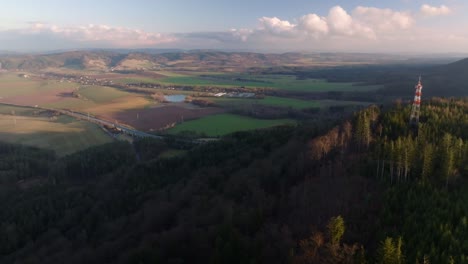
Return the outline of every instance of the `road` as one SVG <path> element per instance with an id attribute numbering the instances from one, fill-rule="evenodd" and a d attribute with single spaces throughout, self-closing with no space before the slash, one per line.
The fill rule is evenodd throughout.
<path id="1" fill-rule="evenodd" d="M 42 109 L 59 112 L 59 113 L 63 114 L 100 125 L 114 127 L 126 134 L 136 137 L 143 138 L 151 138 L 161 140 L 163 140 L 167 137 L 155 135 L 143 132 L 121 124 L 117 124 L 106 120 L 97 118 L 84 113 L 74 111 L 58 109 L 54 109 L 40 108 Z M 211 138 L 193 139 L 189 139 L 179 138 L 175 140 L 178 142 L 193 144 L 202 144 L 219 140 L 218 138 Z"/>
<path id="2" fill-rule="evenodd" d="M 66 110 L 56 109 L 46 109 L 49 110 L 56 111 L 62 114 L 64 114 L 70 116 L 100 125 L 111 127 L 113 127 L 123 132 L 123 133 L 131 135 L 136 137 L 145 138 L 164 139 L 164 137 L 143 132 L 123 125 L 114 123 L 109 121 L 97 118 L 93 116 L 89 116 L 88 114 L 81 113 L 79 112 Z"/>
<path id="3" fill-rule="evenodd" d="M 22 105 L 7 103 L 0 103 L 1 104 L 19 107 L 23 107 L 57 112 L 66 115 L 82 120 L 97 124 L 103 126 L 113 127 L 121 131 L 126 134 L 136 137 L 143 138 L 151 138 L 155 139 L 162 140 L 166 139 L 166 137 L 151 134 L 140 131 L 125 125 L 119 124 L 92 116 L 88 114 L 69 110 L 49 108 L 42 107 L 36 106 Z M 194 139 L 184 139 L 180 138 L 176 140 L 183 143 L 197 144 L 201 144 L 209 142 L 219 140 L 216 138 Z"/>

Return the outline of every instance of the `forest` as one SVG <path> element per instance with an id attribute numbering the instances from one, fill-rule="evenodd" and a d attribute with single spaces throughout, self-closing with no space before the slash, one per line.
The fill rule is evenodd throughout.
<path id="1" fill-rule="evenodd" d="M 468 99 L 433 98 L 422 102 L 420 122 L 416 128 L 409 125 L 410 106 L 396 102 L 391 106 L 371 106 L 346 117 L 306 121 L 297 126 L 285 126 L 248 132 L 233 133 L 216 141 L 194 147 L 184 155 L 170 158 L 158 157 L 171 143 L 146 139 L 130 143 L 116 142 L 88 149 L 63 157 L 58 157 L 52 152 L 30 147 L 1 143 L 0 151 L 0 263 L 329 263 L 468 263 L 468 182 Z"/>

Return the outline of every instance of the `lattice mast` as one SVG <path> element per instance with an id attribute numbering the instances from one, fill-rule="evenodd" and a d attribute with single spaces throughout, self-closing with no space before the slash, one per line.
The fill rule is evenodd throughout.
<path id="1" fill-rule="evenodd" d="M 420 107 L 421 100 L 422 88 L 423 88 L 421 80 L 421 76 L 419 76 L 419 80 L 416 86 L 415 87 L 415 93 L 414 100 L 412 106 L 411 114 L 410 119 L 410 124 L 412 125 L 416 125 L 419 123 Z"/>

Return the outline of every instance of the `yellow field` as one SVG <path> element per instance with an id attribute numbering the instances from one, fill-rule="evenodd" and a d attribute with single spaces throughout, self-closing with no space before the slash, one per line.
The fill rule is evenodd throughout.
<path id="1" fill-rule="evenodd" d="M 60 156 L 66 155 L 92 146 L 111 142 L 112 140 L 101 128 L 93 124 L 83 121 L 79 121 L 69 117 L 61 116 L 56 120 L 52 120 L 47 117 L 19 116 L 0 114 L 0 141 L 15 143 L 54 150 Z"/>
<path id="2" fill-rule="evenodd" d="M 0 95 L 1 99 L 4 99 L 10 97 L 27 95 L 30 96 L 35 94 L 39 95 L 53 91 L 57 90 L 60 91 L 64 91 L 72 89 L 78 85 L 66 82 L 62 82 L 52 80 L 42 81 L 29 78 L 20 77 L 19 73 L 4 73 L 0 75 Z"/>
<path id="3" fill-rule="evenodd" d="M 91 107 L 83 108 L 83 111 L 89 112 L 90 114 L 97 115 L 111 115 L 125 110 L 143 108 L 151 104 L 150 100 L 144 97 L 135 95 L 137 96 L 128 96 L 119 98 L 105 104 L 97 104 Z"/>

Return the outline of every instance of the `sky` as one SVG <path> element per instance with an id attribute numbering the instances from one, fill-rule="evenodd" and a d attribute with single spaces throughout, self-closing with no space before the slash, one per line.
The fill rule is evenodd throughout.
<path id="1" fill-rule="evenodd" d="M 265 52 L 288 52 L 292 51 L 315 52 L 329 51 L 336 52 L 435 53 L 468 53 L 468 1 L 464 0 L 269 0 L 87 0 L 74 1 L 63 0 L 17 0 L 0 2 L 0 51 L 42 51 L 93 48 L 117 48 L 130 49 L 145 48 L 247 50 Z"/>

